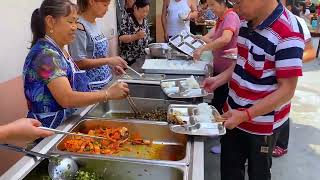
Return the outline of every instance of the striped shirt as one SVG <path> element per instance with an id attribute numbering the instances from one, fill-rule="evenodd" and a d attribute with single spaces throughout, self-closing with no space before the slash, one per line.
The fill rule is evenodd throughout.
<path id="1" fill-rule="evenodd" d="M 304 46 L 303 34 L 300 33 L 301 27 L 294 15 L 285 8 L 280 3 L 269 17 L 254 29 L 250 28 L 250 23 L 246 21 L 242 21 L 241 23 L 237 46 L 239 55 L 237 61 L 230 83 L 230 89 L 228 99 L 224 110 L 243 108 L 248 108 L 255 104 L 278 89 L 277 79 L 282 78 L 288 78 L 302 76 L 302 58 Z M 290 102 L 287 102 L 270 113 L 256 117 L 250 122 L 245 122 L 236 127 L 249 133 L 260 135 L 268 135 L 272 134 L 273 130 L 282 125 L 288 119 L 290 110 Z"/>

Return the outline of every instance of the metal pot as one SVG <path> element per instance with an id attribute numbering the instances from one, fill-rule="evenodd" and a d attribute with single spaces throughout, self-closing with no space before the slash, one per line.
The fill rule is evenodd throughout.
<path id="1" fill-rule="evenodd" d="M 169 56 L 171 52 L 171 48 L 169 47 L 167 43 L 153 43 L 148 46 L 148 47 L 150 51 L 150 55 L 153 57 L 158 58 L 168 58 L 168 56 Z"/>

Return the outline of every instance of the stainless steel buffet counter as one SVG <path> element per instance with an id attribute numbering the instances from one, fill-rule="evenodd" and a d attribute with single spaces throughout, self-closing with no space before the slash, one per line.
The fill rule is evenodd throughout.
<path id="1" fill-rule="evenodd" d="M 204 180 L 204 143 L 202 137 L 180 135 L 172 133 L 169 129 L 166 122 L 160 122 L 164 120 L 162 119 L 151 121 L 129 118 L 132 113 L 127 102 L 124 100 L 120 101 L 111 101 L 107 103 L 101 103 L 93 105 L 80 109 L 56 129 L 67 131 L 77 131 L 78 125 L 82 123 L 93 124 L 102 123 L 110 125 L 122 125 L 127 127 L 131 130 L 137 130 L 150 137 L 154 140 L 161 143 L 182 144 L 182 151 L 169 151 L 173 154 L 182 153 L 184 157 L 174 160 L 169 160 L 165 158 L 151 159 L 147 159 L 132 157 L 121 157 L 102 155 L 96 155 L 69 153 L 81 167 L 94 170 L 98 173 L 103 175 L 105 179 L 112 180 L 125 180 L 129 179 L 136 180 Z M 41 179 L 41 177 L 46 175 L 46 171 L 48 160 L 37 159 L 27 156 L 25 156 L 0 177 L 0 179 L 6 180 L 31 179 Z M 145 111 L 149 112 L 156 108 L 161 108 L 166 109 L 170 103 L 185 103 L 166 99 L 164 97 L 159 90 L 155 91 L 159 87 L 149 87 L 146 85 L 139 87 L 133 85 L 129 88 L 133 94 L 134 99 L 138 106 Z M 54 153 L 64 154 L 68 153 L 60 150 L 59 145 L 64 139 L 64 135 L 57 135 L 46 138 L 31 150 L 42 153 Z M 140 62 L 133 66 L 139 70 L 141 66 Z M 145 97 L 146 95 L 152 97 Z"/>

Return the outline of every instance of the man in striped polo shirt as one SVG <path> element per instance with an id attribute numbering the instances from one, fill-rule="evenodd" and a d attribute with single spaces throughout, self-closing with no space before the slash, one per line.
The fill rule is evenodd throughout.
<path id="1" fill-rule="evenodd" d="M 271 174 L 270 170 L 272 161 L 271 155 L 277 134 L 283 123 L 288 120 L 290 109 L 290 101 L 294 94 L 299 76 L 302 76 L 302 58 L 304 46 L 303 36 L 299 30 L 301 28 L 293 14 L 292 14 L 276 0 L 236 0 L 235 4 L 239 10 L 240 15 L 246 19 L 241 24 L 238 40 L 238 58 L 234 65 L 218 76 L 211 78 L 211 85 L 206 87 L 208 90 L 212 90 L 224 83 L 229 81 L 230 90 L 228 99 L 226 103 L 223 116 L 227 118 L 225 125 L 228 130 L 221 140 L 221 180 L 244 180 L 245 170 L 244 164 L 248 159 L 248 173 L 251 180 L 267 180 L 271 179 Z"/>

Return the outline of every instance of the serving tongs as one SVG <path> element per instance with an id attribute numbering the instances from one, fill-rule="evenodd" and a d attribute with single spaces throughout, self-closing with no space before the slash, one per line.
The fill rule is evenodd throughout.
<path id="1" fill-rule="evenodd" d="M 133 100 L 131 96 L 129 95 L 128 94 L 127 99 L 131 108 L 134 112 L 135 116 L 139 114 L 140 114 L 140 112 Z"/>
<path id="2" fill-rule="evenodd" d="M 129 66 L 126 67 L 136 74 L 141 78 L 144 78 L 145 77 L 144 73 L 140 73 L 135 70 Z"/>
<path id="3" fill-rule="evenodd" d="M 55 129 L 44 127 L 37 127 L 40 129 L 53 132 L 56 134 L 64 134 L 68 135 L 79 136 L 89 138 L 102 139 L 107 140 L 107 138 L 98 136 L 94 136 L 85 134 L 75 133 L 67 132 Z"/>

